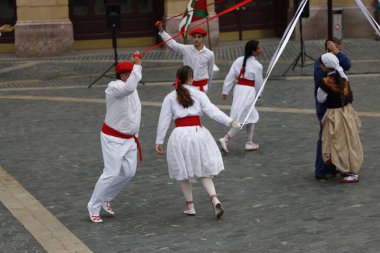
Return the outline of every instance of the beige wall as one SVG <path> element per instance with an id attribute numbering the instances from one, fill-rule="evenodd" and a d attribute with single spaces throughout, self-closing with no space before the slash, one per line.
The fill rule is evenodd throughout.
<path id="1" fill-rule="evenodd" d="M 16 0 L 18 18 L 15 30 L 15 44 L 0 44 L 0 52 L 4 47 L 9 51 L 14 50 L 17 56 L 49 56 L 69 54 L 73 51 L 74 47 L 73 32 L 72 24 L 69 18 L 68 0 Z M 332 0 L 334 9 L 339 8 L 343 10 L 342 18 L 343 34 L 343 38 L 358 38 L 362 37 L 367 38 L 373 37 L 374 31 L 358 7 L 354 0 Z M 303 19 L 303 30 L 304 38 L 309 40 L 314 39 L 323 39 L 327 37 L 327 0 L 310 0 L 310 17 Z M 165 14 L 167 18 L 176 15 L 185 11 L 188 0 L 165 0 Z M 223 34 L 219 34 L 219 20 L 215 19 L 210 22 L 211 40 L 212 46 L 216 46 L 220 38 L 223 39 Z M 173 35 L 178 33 L 178 27 L 181 17 L 167 21 L 166 30 Z M 372 0 L 361 0 L 373 14 L 374 10 L 372 4 Z M 293 0 L 289 0 L 290 5 L 289 12 L 289 21 L 293 16 Z M 215 15 L 215 9 L 212 4 L 208 9 L 210 15 Z M 295 34 L 299 38 L 299 29 L 297 28 Z M 201 26 L 207 31 L 207 25 Z M 261 32 L 259 31 L 246 31 L 249 32 Z M 208 37 L 205 42 L 208 44 Z M 155 38 L 149 38 L 153 41 Z"/>
<path id="2" fill-rule="evenodd" d="M 16 55 L 21 57 L 42 56 L 54 56 L 72 53 L 74 44 L 72 23 L 69 19 L 68 6 L 68 0 L 16 0 L 17 10 L 17 20 L 15 28 L 15 45 Z"/>

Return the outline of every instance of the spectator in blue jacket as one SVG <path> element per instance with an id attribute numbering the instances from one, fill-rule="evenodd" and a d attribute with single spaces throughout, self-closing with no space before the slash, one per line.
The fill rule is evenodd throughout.
<path id="1" fill-rule="evenodd" d="M 323 127 L 321 121 L 326 111 L 326 105 L 317 101 L 317 91 L 321 83 L 323 78 L 326 77 L 326 73 L 321 69 L 319 60 L 317 59 L 314 64 L 314 81 L 315 85 L 314 94 L 316 105 L 316 112 L 320 127 L 319 135 L 317 143 L 316 157 L 315 166 L 315 178 L 318 180 L 323 180 L 327 179 L 326 174 L 336 175 L 337 172 L 335 166 L 332 164 L 325 164 L 322 158 L 322 139 L 321 139 Z M 334 54 L 338 59 L 340 65 L 346 73 L 351 67 L 351 62 L 349 58 L 341 50 L 342 45 L 340 40 L 336 38 L 332 38 L 331 40 L 325 40 L 325 48 L 326 52 L 330 52 Z"/>

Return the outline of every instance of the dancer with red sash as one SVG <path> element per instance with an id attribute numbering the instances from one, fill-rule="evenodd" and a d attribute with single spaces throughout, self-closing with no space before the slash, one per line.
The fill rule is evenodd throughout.
<path id="1" fill-rule="evenodd" d="M 184 45 L 177 42 L 173 39 L 169 40 L 171 37 L 168 33 L 164 31 L 161 21 L 157 21 L 156 26 L 159 30 L 159 34 L 164 42 L 167 40 L 166 45 L 173 50 L 183 55 L 183 64 L 191 67 L 194 71 L 194 75 L 193 86 L 199 87 L 199 90 L 206 92 L 211 85 L 212 80 L 213 76 L 214 58 L 214 53 L 205 46 L 204 41 L 204 37 L 208 34 L 205 30 L 201 28 L 197 28 L 189 32 L 192 37 L 193 45 Z"/>
<path id="2" fill-rule="evenodd" d="M 138 84 L 142 77 L 141 57 L 135 54 L 131 62 L 122 62 L 118 64 L 115 69 L 117 80 L 110 82 L 105 90 L 106 96 L 106 114 L 102 129 L 100 134 L 102 151 L 104 163 L 104 170 L 97 182 L 91 198 L 88 204 L 88 209 L 91 221 L 96 223 L 103 222 L 100 213 L 102 207 L 110 216 L 115 214 L 110 203 L 130 180 L 132 179 L 135 174 L 137 165 L 137 152 L 140 156 L 140 160 L 142 160 L 140 145 L 137 136 L 139 131 L 141 116 L 141 103 L 136 89 Z"/>
<path id="3" fill-rule="evenodd" d="M 211 118 L 227 126 L 231 126 L 238 127 L 237 122 L 233 120 L 211 103 L 208 97 L 203 93 L 191 86 L 193 79 L 193 70 L 188 66 L 181 66 L 177 72 L 177 81 L 175 84 L 175 90 L 168 94 L 163 101 L 158 124 L 156 143 L 156 152 L 161 156 L 164 152 L 163 145 L 165 136 L 172 120 L 175 120 L 176 127 L 171 134 L 167 146 L 167 158 L 169 177 L 175 179 L 179 182 L 186 201 L 187 208 L 184 210 L 184 214 L 191 215 L 196 215 L 193 199 L 191 183 L 200 180 L 209 195 L 211 201 L 217 218 L 221 217 L 224 211 L 222 205 L 218 199 L 212 177 L 218 175 L 224 168 L 222 157 L 218 147 L 214 139 L 206 127 L 202 126 L 200 119 L 204 112 Z"/>
<path id="4" fill-rule="evenodd" d="M 263 67 L 255 58 L 262 54 L 262 50 L 259 46 L 259 42 L 255 40 L 249 40 L 245 46 L 245 56 L 242 56 L 236 59 L 232 65 L 229 72 L 226 77 L 223 87 L 221 98 L 225 100 L 228 98 L 228 95 L 234 85 L 233 98 L 231 109 L 230 117 L 236 119 L 239 123 L 243 123 L 250 109 L 263 82 L 263 75 L 262 77 Z M 259 145 L 252 142 L 254 128 L 254 124 L 259 120 L 259 115 L 256 109 L 254 107 L 246 122 L 246 128 L 247 138 L 245 148 L 247 151 L 259 149 Z M 238 128 L 231 128 L 227 134 L 222 138 L 219 141 L 221 148 L 224 152 L 228 153 L 227 143 L 241 130 Z"/>

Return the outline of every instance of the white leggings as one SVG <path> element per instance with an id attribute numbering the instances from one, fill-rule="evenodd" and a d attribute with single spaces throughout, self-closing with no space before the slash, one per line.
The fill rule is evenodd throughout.
<path id="1" fill-rule="evenodd" d="M 248 123 L 250 124 L 246 124 L 245 126 L 247 137 L 247 141 L 252 141 L 254 129 L 254 123 Z M 227 134 L 228 138 L 229 139 L 233 138 L 240 130 L 240 128 L 231 128 Z"/>
<path id="2" fill-rule="evenodd" d="M 208 177 L 199 178 L 199 179 L 210 197 L 216 194 L 216 192 L 214 184 L 212 178 Z M 187 201 L 193 201 L 192 188 L 192 187 L 191 183 L 187 180 L 185 181 L 180 181 L 180 186 L 186 200 Z"/>
<path id="3" fill-rule="evenodd" d="M 131 139 L 123 139 L 107 135 L 101 133 L 101 142 L 104 165 L 104 169 L 96 184 L 91 198 L 88 204 L 88 210 L 92 213 L 99 213 L 104 201 L 110 201 L 117 196 L 124 187 L 135 175 L 137 164 L 137 146 L 133 138 Z"/>

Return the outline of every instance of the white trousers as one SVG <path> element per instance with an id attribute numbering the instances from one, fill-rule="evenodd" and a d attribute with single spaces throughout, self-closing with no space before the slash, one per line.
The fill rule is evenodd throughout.
<path id="1" fill-rule="evenodd" d="M 101 144 L 104 163 L 104 170 L 97 182 L 91 198 L 88 204 L 88 211 L 92 213 L 99 213 L 104 201 L 111 201 L 135 175 L 137 164 L 137 145 L 134 139 L 123 139 L 107 135 L 101 132 Z"/>

